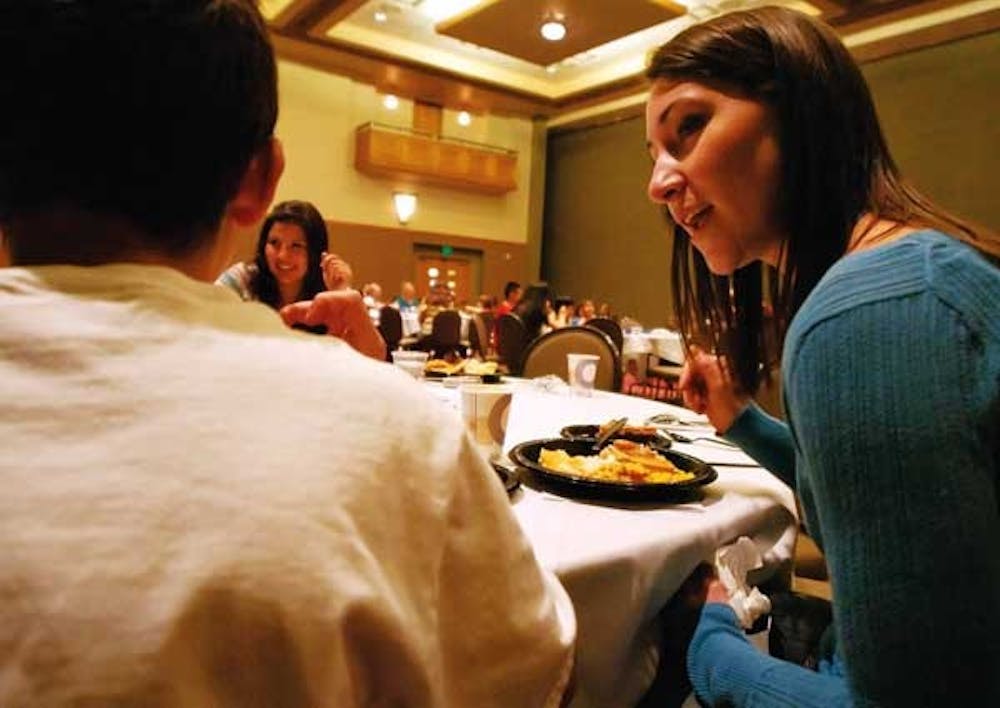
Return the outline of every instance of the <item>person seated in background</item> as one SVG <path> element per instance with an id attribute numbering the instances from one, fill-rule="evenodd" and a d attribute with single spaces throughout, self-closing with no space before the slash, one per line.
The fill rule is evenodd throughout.
<path id="1" fill-rule="evenodd" d="M 427 334 L 430 332 L 433 320 L 437 313 L 443 310 L 454 309 L 454 294 L 448 286 L 443 283 L 437 283 L 432 285 L 424 301 L 420 314 L 420 319 L 424 333 Z"/>
<path id="2" fill-rule="evenodd" d="M 976 705 L 1000 704 L 1000 236 L 948 214 L 906 183 L 889 152 L 863 73 L 831 27 L 788 8 L 764 7 L 718 16 L 684 30 L 653 54 L 647 72 L 651 85 L 646 111 L 647 147 L 653 163 L 648 196 L 668 211 L 674 225 L 673 296 L 685 340 L 712 344 L 722 359 L 692 348 L 680 380 L 685 403 L 797 491 L 808 533 L 825 552 L 833 593 L 832 649 L 815 671 L 765 654 L 750 645 L 718 578 L 704 584 L 705 604 L 687 654 L 688 673 L 701 704 L 731 706 L 947 706 L 969 696 Z M 768 416 L 750 398 L 778 357 L 779 346 L 786 423 Z M 776 285 L 773 305 L 778 337 L 766 337 L 765 281 Z"/>
<path id="3" fill-rule="evenodd" d="M 394 299 L 391 304 L 402 313 L 407 312 L 419 313 L 421 305 L 420 299 L 417 296 L 416 289 L 413 283 L 409 281 L 402 281 L 400 288 L 400 293 Z"/>
<path id="4" fill-rule="evenodd" d="M 324 290 L 339 290 L 349 287 L 353 274 L 348 264 L 338 257 L 328 253 L 328 232 L 322 215 L 311 203 L 303 201 L 285 201 L 275 206 L 262 223 L 257 243 L 255 260 L 251 263 L 240 262 L 231 266 L 220 275 L 216 282 L 234 291 L 245 301 L 259 301 L 277 310 L 286 305 L 302 300 L 310 300 Z"/>
<path id="5" fill-rule="evenodd" d="M 500 483 L 464 431 L 462 420 L 406 375 L 357 353 L 344 342 L 293 333 L 269 308 L 247 305 L 211 282 L 266 213 L 285 160 L 273 132 L 278 108 L 276 66 L 267 28 L 253 0 L 86 2 L 7 0 L 0 4 L 0 90 L 6 98 L 0 117 L 0 221 L 14 266 L 0 270 L 0 482 L 4 490 L 0 504 L 0 706 L 546 706 L 558 704 L 571 672 L 575 628 L 572 607 L 557 580 L 539 567 Z M 319 315 L 360 306 L 360 293 L 349 290 L 318 293 Z"/>
<path id="6" fill-rule="evenodd" d="M 568 326 L 572 324 L 572 314 L 574 311 L 574 303 L 573 298 L 566 296 L 557 296 L 548 316 L 548 323 L 551 329 L 556 329 Z"/>
<path id="7" fill-rule="evenodd" d="M 323 217 L 311 203 L 303 201 L 286 201 L 276 205 L 264 220 L 259 231 L 255 260 L 251 263 L 238 262 L 227 269 L 216 279 L 216 284 L 229 288 L 245 301 L 260 302 L 276 310 L 304 301 L 313 301 L 321 292 L 348 290 L 352 276 L 351 267 L 336 255 L 328 253 L 328 232 Z M 318 334 L 336 333 L 360 351 L 377 359 L 384 359 L 384 345 L 378 332 L 365 324 L 359 314 L 368 311 L 361 307 L 360 312 L 348 307 L 340 307 L 341 317 L 330 324 L 293 322 L 293 326 Z M 340 299 L 337 304 L 345 305 L 352 300 Z M 294 308 L 282 315 L 287 316 Z"/>
<path id="8" fill-rule="evenodd" d="M 377 326 L 380 318 L 380 313 L 381 309 L 384 304 L 382 290 L 381 286 L 376 282 L 372 282 L 365 284 L 362 288 L 362 300 L 373 323 Z"/>
<path id="9" fill-rule="evenodd" d="M 506 283 L 504 290 L 504 300 L 495 308 L 495 316 L 498 318 L 505 314 L 512 313 L 520 301 L 523 293 L 522 289 L 519 283 L 515 281 L 510 281 Z"/>
<path id="10" fill-rule="evenodd" d="M 476 305 L 468 307 L 469 312 L 476 314 L 481 314 L 492 315 L 496 308 L 496 299 L 494 296 L 487 293 L 481 293 L 477 300 Z"/>
<path id="11" fill-rule="evenodd" d="M 577 306 L 575 314 L 571 320 L 574 325 L 582 325 L 596 316 L 596 309 L 593 301 L 589 299 L 585 299 Z"/>
<path id="12" fill-rule="evenodd" d="M 528 343 L 552 329 L 548 322 L 551 309 L 551 298 L 549 286 L 546 282 L 539 282 L 531 285 L 526 289 L 515 310 L 515 314 L 519 316 L 525 327 Z"/>

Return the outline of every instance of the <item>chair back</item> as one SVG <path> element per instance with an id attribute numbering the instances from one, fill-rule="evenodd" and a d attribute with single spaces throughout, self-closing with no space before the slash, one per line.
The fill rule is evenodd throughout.
<path id="1" fill-rule="evenodd" d="M 481 314 L 473 314 L 471 319 L 468 333 L 469 337 L 469 345 L 472 353 L 476 354 L 485 359 L 489 352 L 489 334 Z"/>
<path id="2" fill-rule="evenodd" d="M 518 316 L 512 313 L 508 313 L 499 317 L 497 321 L 497 350 L 499 361 L 504 364 L 511 375 L 520 375 L 521 362 L 527 343 L 527 334 L 524 324 Z"/>
<path id="3" fill-rule="evenodd" d="M 620 325 L 613 319 L 601 317 L 589 319 L 584 325 L 594 328 L 602 332 L 608 336 L 617 348 L 619 355 L 622 351 L 624 342 L 623 331 Z"/>
<path id="4" fill-rule="evenodd" d="M 456 347 L 460 344 L 461 322 L 461 317 L 458 311 L 445 309 L 440 311 L 434 315 L 430 337 L 437 347 Z"/>
<path id="5" fill-rule="evenodd" d="M 599 330 L 585 326 L 570 326 L 554 330 L 534 340 L 525 351 L 520 374 L 526 378 L 532 378 L 551 374 L 555 374 L 564 380 L 568 379 L 567 353 L 595 354 L 600 358 L 594 388 L 607 391 L 618 391 L 621 384 L 621 360 L 619 351 L 609 337 Z"/>
<path id="6" fill-rule="evenodd" d="M 379 311 L 379 318 L 378 329 L 382 337 L 386 344 L 387 352 L 387 360 L 391 359 L 391 352 L 398 348 L 399 344 L 403 337 L 401 316 L 398 310 L 389 305 L 383 305 Z"/>

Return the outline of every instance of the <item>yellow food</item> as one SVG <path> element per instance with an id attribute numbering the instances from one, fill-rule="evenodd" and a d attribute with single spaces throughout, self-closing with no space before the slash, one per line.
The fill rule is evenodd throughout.
<path id="1" fill-rule="evenodd" d="M 475 375 L 489 375 L 496 374 L 498 365 L 496 361 L 483 362 L 475 359 L 466 359 L 464 370 L 466 374 Z"/>
<path id="2" fill-rule="evenodd" d="M 466 364 L 465 360 L 459 360 L 453 363 L 447 361 L 443 359 L 430 359 L 425 365 L 425 372 L 436 373 L 447 375 L 454 375 L 461 371 Z"/>
<path id="3" fill-rule="evenodd" d="M 564 450 L 541 449 L 538 463 L 549 469 L 592 479 L 616 482 L 669 484 L 682 482 L 695 478 L 694 474 L 679 469 L 670 461 L 649 447 L 626 440 L 615 440 L 613 444 L 602 449 L 599 454 L 586 456 L 571 456 Z"/>

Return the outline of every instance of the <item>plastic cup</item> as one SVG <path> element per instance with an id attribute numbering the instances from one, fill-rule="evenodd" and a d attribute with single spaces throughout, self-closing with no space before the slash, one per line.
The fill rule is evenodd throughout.
<path id="1" fill-rule="evenodd" d="M 491 384 L 468 384 L 461 387 L 462 415 L 470 436 L 479 447 L 484 457 L 488 458 L 500 452 L 506 431 L 512 389 L 506 386 Z"/>
<path id="2" fill-rule="evenodd" d="M 592 354 L 567 353 L 568 378 L 571 390 L 578 395 L 591 396 L 594 389 L 600 357 Z"/>

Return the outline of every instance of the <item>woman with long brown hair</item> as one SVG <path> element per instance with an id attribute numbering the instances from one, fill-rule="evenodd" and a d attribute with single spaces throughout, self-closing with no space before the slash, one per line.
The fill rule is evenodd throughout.
<path id="1" fill-rule="evenodd" d="M 1000 239 L 939 209 L 903 180 L 887 149 L 867 85 L 846 49 L 828 26 L 789 9 L 762 8 L 718 17 L 684 31 L 654 53 L 648 69 L 647 140 L 653 163 L 649 192 L 675 222 L 673 294 L 686 340 L 714 348 L 718 358 L 693 349 L 682 381 L 686 402 L 798 492 L 809 533 L 824 547 L 833 585 L 835 650 L 817 672 L 761 654 L 747 643 L 718 580 L 712 583 L 688 656 L 689 674 L 698 697 L 713 705 L 942 705 L 954 695 L 975 696 L 981 705 L 1000 704 L 1000 391 Z M 786 424 L 765 415 L 749 398 L 776 362 L 781 341 Z M 764 307 L 774 307 L 773 334 L 765 331 Z"/>

